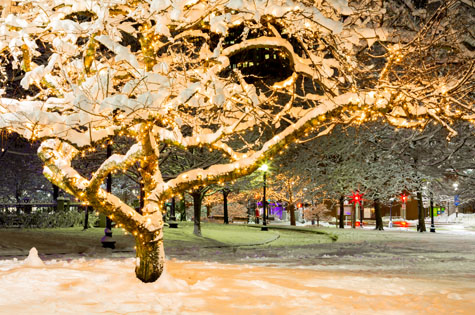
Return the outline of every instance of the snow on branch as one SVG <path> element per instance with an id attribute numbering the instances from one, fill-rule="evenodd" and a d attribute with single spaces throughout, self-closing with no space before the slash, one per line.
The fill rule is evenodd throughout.
<path id="1" fill-rule="evenodd" d="M 88 188 L 92 190 L 97 190 L 109 173 L 115 170 L 121 169 L 123 170 L 127 169 L 140 160 L 143 155 L 142 147 L 140 143 L 136 143 L 131 147 L 125 155 L 113 154 L 103 162 L 99 168 L 94 174 L 91 180 Z"/>
<path id="2" fill-rule="evenodd" d="M 313 76 L 315 73 L 308 65 L 305 61 L 296 54 L 291 44 L 286 40 L 282 38 L 278 37 L 270 37 L 264 36 L 258 38 L 250 39 L 238 44 L 233 45 L 228 47 L 223 50 L 222 55 L 230 57 L 244 50 L 260 48 L 276 48 L 283 49 L 288 57 L 289 58 L 290 66 L 295 69 L 296 72 L 304 74 L 308 76 Z"/>
<path id="3" fill-rule="evenodd" d="M 279 150 L 296 139 L 311 128 L 317 126 L 319 122 L 318 118 L 349 102 L 353 94 L 341 96 L 332 101 L 328 101 L 311 110 L 303 117 L 299 119 L 296 123 L 289 126 L 263 144 L 261 149 L 255 152 L 240 155 L 235 161 L 225 164 L 214 165 L 205 170 L 201 169 L 194 169 L 183 173 L 171 180 L 165 183 L 158 184 L 150 196 L 154 200 L 161 200 L 169 198 L 175 193 L 179 191 L 184 191 L 195 186 L 206 185 L 230 181 L 234 179 L 251 173 L 259 167 L 259 164 L 274 156 Z M 326 128 L 321 135 L 327 134 L 330 129 Z"/>
<path id="4" fill-rule="evenodd" d="M 46 177 L 56 185 L 73 195 L 82 194 L 84 195 L 86 189 L 89 185 L 89 181 L 85 179 L 71 166 L 71 162 L 78 152 L 74 147 L 67 143 L 56 139 L 48 139 L 50 140 L 43 141 L 38 150 L 39 157 L 43 160 L 45 164 L 44 173 Z"/>
<path id="5" fill-rule="evenodd" d="M 89 181 L 79 174 L 75 169 L 71 167 L 71 161 L 78 152 L 73 146 L 59 140 L 51 139 L 42 142 L 38 150 L 38 154 L 45 164 L 44 171 L 44 175 L 53 183 L 72 195 L 86 201 L 98 210 L 102 212 L 118 223 L 123 224 L 131 231 L 139 227 L 145 228 L 147 221 L 138 213 L 132 208 L 113 195 L 98 187 L 99 176 L 95 178 L 95 183 Z M 102 165 L 107 165 L 99 173 L 104 174 L 107 166 L 113 164 L 117 157 Z M 128 156 L 129 161 L 134 154 L 138 154 L 139 151 L 136 146 Z"/>

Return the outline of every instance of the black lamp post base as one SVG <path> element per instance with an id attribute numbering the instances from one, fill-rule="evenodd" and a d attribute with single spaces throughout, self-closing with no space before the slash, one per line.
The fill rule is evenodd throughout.
<path id="1" fill-rule="evenodd" d="M 266 226 L 262 226 L 261 229 L 261 231 L 268 231 L 268 227 Z"/>
<path id="2" fill-rule="evenodd" d="M 436 232 L 435 227 L 436 226 L 431 225 L 430 230 L 430 232 L 434 232 L 435 233 Z"/>
<path id="3" fill-rule="evenodd" d="M 105 231 L 105 237 L 104 235 L 101 239 L 102 247 L 104 248 L 108 248 L 115 249 L 115 245 L 116 241 L 113 240 L 112 236 L 112 232 L 110 229 L 106 228 Z"/>
<path id="4" fill-rule="evenodd" d="M 178 228 L 178 223 L 176 222 L 168 222 L 169 226 L 169 228 Z"/>

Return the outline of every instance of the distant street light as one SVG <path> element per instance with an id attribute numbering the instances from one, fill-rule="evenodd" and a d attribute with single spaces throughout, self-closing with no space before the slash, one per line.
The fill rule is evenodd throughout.
<path id="1" fill-rule="evenodd" d="M 402 213 L 402 217 L 405 221 L 406 219 L 406 203 L 408 199 L 408 196 L 404 193 L 403 192 L 400 196 L 402 203 L 401 207 Z"/>
<path id="2" fill-rule="evenodd" d="M 267 172 L 268 170 L 268 165 L 266 164 L 262 164 L 259 169 L 260 170 L 264 172 Z"/>
<path id="3" fill-rule="evenodd" d="M 355 208 L 352 217 L 352 228 L 355 228 L 357 219 L 358 219 L 357 216 L 359 209 L 358 205 L 359 206 L 361 207 L 362 205 L 363 197 L 364 193 L 361 193 L 358 191 L 354 192 L 353 191 L 351 196 L 347 196 L 349 197 L 351 202 L 353 203 Z M 360 224 L 361 228 L 363 227 L 362 220 L 360 220 Z M 360 216 L 361 218 L 361 214 L 359 214 Z"/>
<path id="4" fill-rule="evenodd" d="M 262 231 L 268 231 L 266 217 L 266 174 L 268 170 L 268 165 L 263 163 L 259 169 L 260 170 L 263 172 L 263 200 L 262 204 L 263 208 L 263 225 L 261 228 Z"/>

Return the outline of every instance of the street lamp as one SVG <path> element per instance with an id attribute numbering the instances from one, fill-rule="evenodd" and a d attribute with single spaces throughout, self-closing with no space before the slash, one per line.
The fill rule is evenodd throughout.
<path id="1" fill-rule="evenodd" d="M 263 172 L 263 200 L 262 204 L 263 208 L 263 225 L 261 228 L 262 231 L 266 231 L 269 229 L 267 228 L 266 213 L 266 174 L 268 170 L 268 165 L 266 164 L 262 164 L 259 169 L 260 170 Z"/>
<path id="2" fill-rule="evenodd" d="M 352 228 L 355 228 L 357 218 L 357 214 L 359 210 L 358 204 L 360 206 L 362 206 L 363 197 L 364 193 L 361 193 L 358 191 L 354 192 L 353 191 L 351 196 L 349 196 L 350 200 L 354 205 L 355 207 L 352 218 Z M 360 220 L 360 225 L 362 228 L 362 220 Z M 361 213 L 360 216 L 361 218 Z"/>
<path id="3" fill-rule="evenodd" d="M 395 198 L 390 198 L 390 210 L 389 212 L 390 216 L 389 221 L 389 225 L 388 223 L 389 228 L 392 228 L 393 227 L 392 216 L 392 207 L 394 199 Z"/>
<path id="4" fill-rule="evenodd" d="M 110 248 L 114 249 L 116 241 L 112 238 L 112 220 L 108 217 L 106 217 L 106 226 L 104 232 L 105 234 L 101 239 L 102 246 L 105 248 Z M 106 191 L 111 194 L 112 188 L 112 176 L 110 172 L 107 177 L 106 184 Z M 109 158 L 112 154 L 112 146 L 107 144 L 106 155 Z"/>
<path id="5" fill-rule="evenodd" d="M 402 216 L 403 220 L 406 220 L 406 203 L 408 199 L 408 196 L 404 193 L 403 192 L 400 196 L 402 203 L 401 208 L 402 212 Z"/>
<path id="6" fill-rule="evenodd" d="M 458 217 L 458 207 L 460 203 L 459 196 L 460 195 L 455 195 L 454 197 L 454 201 L 456 217 Z M 459 185 L 456 181 L 453 185 L 454 189 L 454 191 L 457 191 Z"/>
<path id="7" fill-rule="evenodd" d="M 435 232 L 434 216 L 433 196 L 433 194 L 434 193 L 430 192 L 430 212 L 431 223 L 430 232 Z"/>

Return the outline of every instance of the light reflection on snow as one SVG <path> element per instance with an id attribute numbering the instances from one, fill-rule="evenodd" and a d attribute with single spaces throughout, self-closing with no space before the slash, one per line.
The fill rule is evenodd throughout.
<path id="1" fill-rule="evenodd" d="M 366 314 L 373 311 L 379 314 L 424 313 L 436 308 L 439 313 L 468 313 L 473 310 L 475 297 L 475 285 L 469 281 L 460 281 L 419 279 L 404 277 L 387 277 L 350 273 L 346 271 L 337 272 L 303 269 L 291 269 L 270 267 L 177 261 L 168 261 L 166 270 L 158 282 L 145 284 L 136 279 L 134 273 L 134 259 L 114 259 L 89 260 L 82 258 L 69 261 L 46 261 L 44 266 L 32 266 L 20 260 L 0 260 L 0 314 L 221 314 L 225 313 L 238 314 Z"/>

